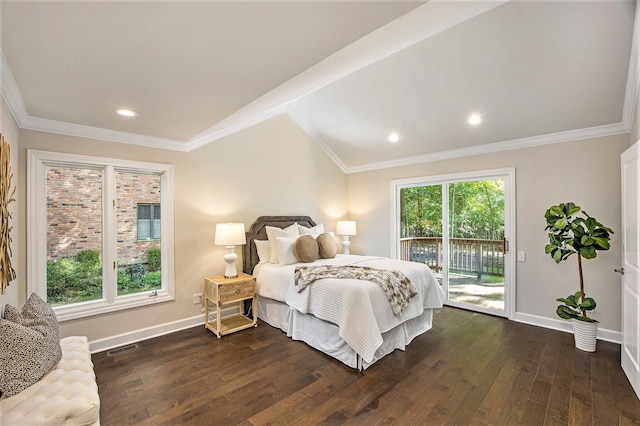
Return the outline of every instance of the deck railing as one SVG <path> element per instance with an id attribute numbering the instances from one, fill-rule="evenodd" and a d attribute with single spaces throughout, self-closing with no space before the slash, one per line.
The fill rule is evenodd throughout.
<path id="1" fill-rule="evenodd" d="M 449 238 L 449 271 L 465 273 L 471 273 L 499 276 L 504 276 L 504 241 L 462 238 Z M 400 239 L 400 259 L 428 264 L 432 270 L 437 271 L 442 270 L 442 237 L 411 237 Z"/>

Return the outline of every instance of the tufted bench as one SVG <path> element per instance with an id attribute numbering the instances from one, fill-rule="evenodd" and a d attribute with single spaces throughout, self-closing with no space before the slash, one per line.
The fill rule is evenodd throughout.
<path id="1" fill-rule="evenodd" d="M 99 412 L 100 404 L 97 386 L 87 338 L 83 336 L 74 336 L 61 339 L 62 357 L 56 367 L 36 383 L 12 397 L 0 400 L 0 425 L 45 425 L 49 424 L 64 425 L 99 425 Z"/>

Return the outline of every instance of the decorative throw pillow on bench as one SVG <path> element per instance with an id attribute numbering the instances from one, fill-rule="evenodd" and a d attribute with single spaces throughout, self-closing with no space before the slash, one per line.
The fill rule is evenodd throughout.
<path id="1" fill-rule="evenodd" d="M 57 318 L 52 308 L 34 293 L 29 298 L 21 311 L 10 305 L 5 305 L 5 319 L 0 319 L 0 396 L 4 398 L 13 396 L 35 383 L 55 367 L 62 355 L 60 344 Z"/>

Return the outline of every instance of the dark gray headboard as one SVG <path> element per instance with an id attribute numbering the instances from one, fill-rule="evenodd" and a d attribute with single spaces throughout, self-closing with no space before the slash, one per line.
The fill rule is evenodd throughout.
<path id="1" fill-rule="evenodd" d="M 297 223 L 303 226 L 308 227 L 316 226 L 316 223 L 308 216 L 261 216 L 254 222 L 246 233 L 246 243 L 243 248 L 243 273 L 252 274 L 254 267 L 259 263 L 256 247 L 252 240 L 267 240 L 266 226 L 285 228 L 293 223 Z"/>

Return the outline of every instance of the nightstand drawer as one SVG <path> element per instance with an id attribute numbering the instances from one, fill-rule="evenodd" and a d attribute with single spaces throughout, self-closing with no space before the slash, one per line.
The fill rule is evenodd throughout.
<path id="1" fill-rule="evenodd" d="M 224 285 L 219 287 L 219 302 L 224 303 L 240 299 L 245 299 L 254 296 L 255 290 L 255 280 L 249 280 L 236 283 Z"/>

